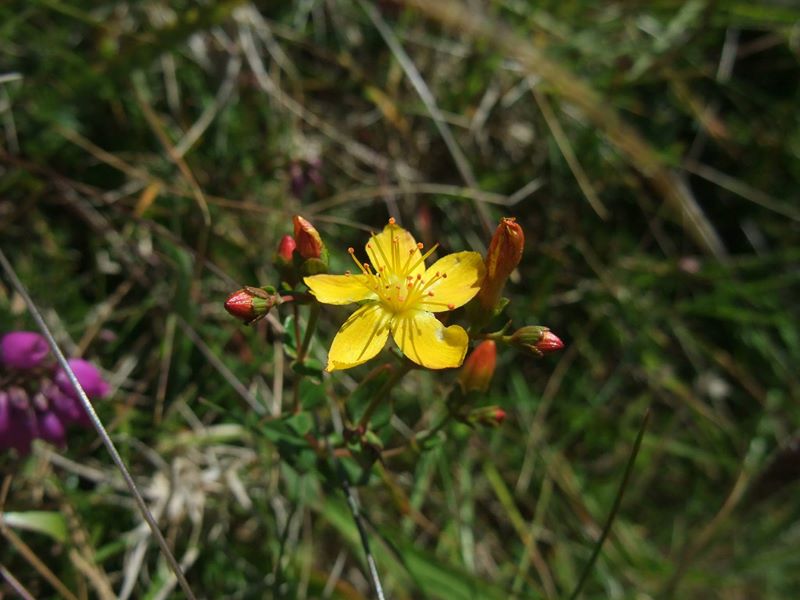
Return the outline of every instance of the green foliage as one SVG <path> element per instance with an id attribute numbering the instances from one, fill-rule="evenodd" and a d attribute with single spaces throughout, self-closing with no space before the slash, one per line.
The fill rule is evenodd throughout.
<path id="1" fill-rule="evenodd" d="M 446 18 L 427 9 L 375 3 L 443 113 L 431 114 L 398 60 L 359 2 L 114 2 L 15 0 L 0 6 L 0 243 L 69 355 L 86 354 L 109 374 L 115 393 L 96 406 L 199 596 L 214 598 L 371 598 L 363 546 L 341 488 L 343 479 L 355 488 L 389 598 L 561 598 L 573 592 L 612 508 L 644 413 L 651 409 L 650 422 L 612 527 L 582 590 L 584 598 L 791 598 L 800 592 L 798 561 L 800 398 L 800 208 L 800 69 L 797 40 L 798 9 L 785 2 L 471 2 Z M 491 326 L 546 325 L 566 343 L 565 351 L 541 358 L 500 345 L 495 379 L 487 395 L 463 401 L 502 407 L 509 416 L 497 430 L 443 421 L 455 374 L 412 370 L 394 382 L 406 364 L 390 349 L 370 364 L 331 376 L 322 371 L 327 346 L 349 311 L 325 305 L 306 356 L 301 355 L 309 307 L 287 303 L 250 328 L 228 318 L 221 306 L 227 294 L 245 285 L 281 287 L 271 258 L 294 213 L 313 221 L 330 251 L 330 273 L 352 268 L 346 248 L 357 247 L 391 215 L 440 253 L 485 248 L 497 218 L 516 215 L 528 239 L 522 263 L 504 292 L 510 303 Z M 26 460 L 0 450 L 0 563 L 38 599 L 62 596 L 30 556 L 37 556 L 73 594 L 93 596 L 104 582 L 117 594 L 130 576 L 133 597 L 180 597 L 110 461 L 91 431 L 75 431 L 66 450 L 55 455 L 41 446 Z M 0 332 L 35 326 L 5 279 L 0 279 Z M 698 243 L 695 201 L 725 253 Z M 483 8 L 481 33 L 445 22 Z M 542 53 L 555 67 L 535 72 L 524 59 L 526 50 Z M 467 161 L 466 173 L 441 135 L 447 126 Z M 631 139 L 642 139 L 645 158 L 630 150 Z M 646 159 L 667 179 L 659 180 L 641 166 Z M 587 200 L 594 195 L 606 206 L 605 218 Z M 0 577 L 0 597 L 13 589 Z M 306 169 L 318 160 L 319 179 Z M 371 427 L 357 430 L 365 412 Z"/>

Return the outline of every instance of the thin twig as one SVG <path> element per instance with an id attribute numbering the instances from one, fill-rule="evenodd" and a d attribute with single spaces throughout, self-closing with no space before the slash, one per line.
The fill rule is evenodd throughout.
<path id="1" fill-rule="evenodd" d="M 626 466 L 624 474 L 610 513 L 601 534 L 596 543 L 593 552 L 582 573 L 576 588 L 570 596 L 570 600 L 576 600 L 586 582 L 599 555 L 605 540 L 609 534 L 617 513 L 620 507 L 623 496 L 644 436 L 649 421 L 650 413 L 650 409 L 648 408 L 643 418 L 629 458 Z"/>
<path id="2" fill-rule="evenodd" d="M 85 411 L 122 476 L 141 513 L 151 530 L 169 565 L 185 594 L 191 600 L 196 599 L 178 563 L 131 475 L 75 374 L 66 359 L 37 306 L 32 299 L 23 283 L 18 278 L 14 269 L 0 248 L 0 264 L 12 285 L 23 299 L 32 317 L 47 341 L 60 366 L 67 376 Z"/>
<path id="3" fill-rule="evenodd" d="M 45 579 L 52 585 L 64 600 L 78 600 L 76 596 L 68 589 L 52 571 L 18 535 L 4 523 L 0 515 L 0 533 L 29 564 Z"/>
<path id="4" fill-rule="evenodd" d="M 36 600 L 21 583 L 6 569 L 4 565 L 0 564 L 0 574 L 9 584 L 14 591 L 24 600 Z"/>
<path id="5" fill-rule="evenodd" d="M 369 573 L 372 588 L 378 600 L 385 600 L 385 596 L 374 556 L 371 552 L 367 532 L 361 514 L 359 505 L 350 487 L 349 482 L 340 461 L 333 451 L 331 444 L 325 444 L 329 454 L 329 458 L 333 465 L 357 529 L 362 547 L 364 551 Z M 318 413 L 314 412 L 316 434 L 319 439 L 320 426 Z"/>
<path id="6" fill-rule="evenodd" d="M 338 458 L 331 453 L 332 460 L 334 460 L 337 473 L 340 479 L 340 483 L 357 528 L 362 546 L 364 550 L 372 586 L 378 600 L 385 600 L 385 595 L 382 586 L 376 562 L 370 550 L 368 536 L 361 517 L 359 505 L 353 494 L 346 476 Z"/>
<path id="7" fill-rule="evenodd" d="M 528 82 L 530 90 L 541 111 L 543 117 L 552 134 L 553 138 L 585 197 L 592 208 L 601 219 L 608 220 L 609 212 L 598 196 L 588 176 L 584 170 L 573 149 L 566 134 L 561 125 L 545 94 L 534 85 L 530 76 Z"/>
<path id="8" fill-rule="evenodd" d="M 263 405 L 250 392 L 233 373 L 209 347 L 183 318 L 178 317 L 177 322 L 179 326 L 216 370 L 220 373 L 229 385 L 234 388 L 251 409 L 252 409 L 259 415 L 264 415 L 266 411 Z"/>

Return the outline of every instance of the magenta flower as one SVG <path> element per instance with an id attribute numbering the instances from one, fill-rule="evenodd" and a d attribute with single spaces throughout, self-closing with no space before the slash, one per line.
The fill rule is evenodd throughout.
<path id="1" fill-rule="evenodd" d="M 38 428 L 35 414 L 29 401 L 27 393 L 21 388 L 15 386 L 9 388 L 7 392 L 0 391 L 0 448 L 15 448 L 20 455 L 26 455 L 30 453 L 31 444 L 34 438 L 38 436 Z"/>
<path id="2" fill-rule="evenodd" d="M 80 401 L 74 393 L 71 395 L 64 392 L 59 386 L 52 383 L 48 383 L 42 388 L 42 392 L 48 401 L 49 408 L 52 409 L 63 423 L 78 423 L 82 425 L 89 426 L 91 423 Z"/>
<path id="3" fill-rule="evenodd" d="M 33 332 L 15 331 L 0 337 L 0 424 L 0 450 L 15 449 L 20 457 L 30 453 L 33 440 L 39 438 L 62 448 L 66 447 L 67 429 L 70 423 L 90 427 L 91 421 L 71 383 L 66 373 L 53 365 L 44 363 L 48 353 L 47 343 L 43 337 Z M 108 395 L 110 388 L 97 367 L 84 359 L 70 359 L 68 363 L 89 398 L 93 400 Z"/>
<path id="4" fill-rule="evenodd" d="M 48 345 L 44 337 L 34 332 L 22 331 L 14 331 L 3 336 L 0 340 L 0 361 L 8 367 L 16 369 L 32 369 L 40 365 L 49 353 Z"/>
<path id="5" fill-rule="evenodd" d="M 0 447 L 11 424 L 11 413 L 10 415 L 11 408 L 7 392 L 0 390 Z"/>
<path id="6" fill-rule="evenodd" d="M 109 384 L 105 381 L 97 368 L 91 362 L 81 359 L 69 359 L 68 362 L 79 382 L 90 399 L 102 398 L 108 394 L 110 390 Z M 67 375 L 60 367 L 53 379 L 63 393 L 73 398 L 77 399 L 78 397 Z"/>
<path id="7" fill-rule="evenodd" d="M 37 426 L 39 437 L 44 440 L 50 442 L 56 446 L 62 448 L 66 447 L 66 431 L 65 426 L 56 412 L 48 410 L 43 412 L 37 412 Z"/>

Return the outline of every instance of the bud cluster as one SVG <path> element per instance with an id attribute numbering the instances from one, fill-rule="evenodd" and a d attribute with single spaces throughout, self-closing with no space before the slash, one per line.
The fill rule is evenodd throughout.
<path id="1" fill-rule="evenodd" d="M 48 361 L 49 352 L 46 340 L 38 333 L 23 331 L 13 331 L 0 338 L 0 450 L 14 447 L 20 455 L 27 455 L 30 451 L 32 440 L 39 438 L 61 447 L 66 446 L 66 431 L 68 425 L 91 426 L 90 421 L 65 371 L 56 367 Z M 93 400 L 106 396 L 111 388 L 91 362 L 81 359 L 70 359 L 68 363 L 89 398 Z"/>
<path id="2" fill-rule="evenodd" d="M 317 229 L 308 220 L 296 214 L 293 218 L 293 235 L 283 235 L 273 257 L 273 263 L 285 287 L 290 289 L 298 283 L 302 277 L 317 274 L 326 273 L 328 268 L 328 251 Z M 296 297 L 282 295 L 272 286 L 258 287 L 245 286 L 229 295 L 225 301 L 224 307 L 228 313 L 249 325 L 265 317 L 271 308 Z"/>
<path id="3" fill-rule="evenodd" d="M 317 229 L 308 220 L 296 214 L 293 218 L 293 235 L 284 235 L 281 239 L 273 259 L 274 264 L 282 280 L 290 286 L 295 286 L 302 277 L 327 272 L 328 264 L 328 251 Z"/>

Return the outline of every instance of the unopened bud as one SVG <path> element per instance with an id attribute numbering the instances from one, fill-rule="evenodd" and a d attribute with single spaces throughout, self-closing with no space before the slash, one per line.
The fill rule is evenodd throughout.
<path id="1" fill-rule="evenodd" d="M 319 259 L 326 260 L 327 251 L 319 233 L 311 223 L 299 215 L 293 216 L 294 230 L 294 237 L 299 255 L 305 259 Z"/>
<path id="2" fill-rule="evenodd" d="M 475 391 L 485 392 L 488 388 L 494 373 L 496 365 L 496 343 L 492 340 L 484 340 L 477 346 L 465 361 L 459 373 L 458 380 L 463 392 L 467 393 Z"/>
<path id="3" fill-rule="evenodd" d="M 514 218 L 503 218 L 495 231 L 488 250 L 485 262 L 486 274 L 477 297 L 480 305 L 484 310 L 493 313 L 499 301 L 504 286 L 508 278 L 519 263 L 522 257 L 525 239 L 523 231 L 521 227 Z"/>
<path id="4" fill-rule="evenodd" d="M 280 241 L 276 255 L 276 260 L 279 260 L 287 264 L 291 263 L 293 259 L 293 255 L 297 247 L 297 245 L 294 239 L 291 235 L 285 235 Z"/>
<path id="5" fill-rule="evenodd" d="M 549 328 L 541 326 L 526 326 L 521 328 L 506 339 L 513 344 L 527 348 L 535 354 L 540 356 L 549 353 L 562 349 L 564 345 L 561 339 L 549 330 Z"/>
<path id="6" fill-rule="evenodd" d="M 260 288 L 256 288 L 247 286 L 229 295 L 225 302 L 224 306 L 227 312 L 247 324 L 250 324 L 264 317 L 276 301 L 277 295 L 271 294 Z"/>
<path id="7" fill-rule="evenodd" d="M 468 422 L 475 424 L 492 427 L 496 427 L 502 424 L 507 415 L 503 409 L 497 406 L 489 406 L 473 410 L 469 415 Z"/>
<path id="8" fill-rule="evenodd" d="M 543 334 L 543 335 L 539 342 L 535 345 L 536 349 L 545 354 L 557 351 L 563 348 L 564 344 L 560 338 L 550 331 L 549 330 Z"/>
<path id="9" fill-rule="evenodd" d="M 295 263 L 296 250 L 297 246 L 295 239 L 290 235 L 284 235 L 281 239 L 273 258 L 273 263 L 280 276 L 281 281 L 285 282 L 291 287 L 295 285 L 298 279 L 297 266 Z"/>

